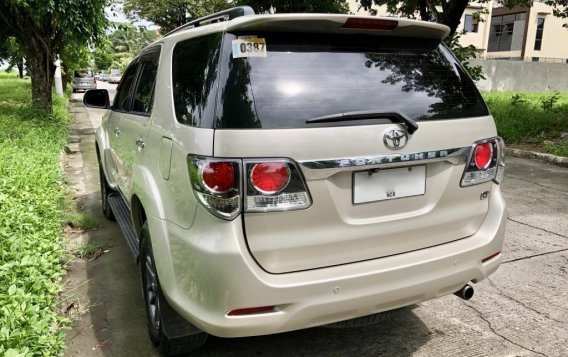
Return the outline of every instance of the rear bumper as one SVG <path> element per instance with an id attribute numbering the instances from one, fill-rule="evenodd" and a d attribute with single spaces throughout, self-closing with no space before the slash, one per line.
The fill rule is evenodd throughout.
<path id="1" fill-rule="evenodd" d="M 96 84 L 92 85 L 88 85 L 74 84 L 73 87 L 74 90 L 86 90 L 97 89 L 97 88 Z"/>
<path id="2" fill-rule="evenodd" d="M 221 222 L 199 208 L 192 229 L 186 230 L 168 222 L 152 218 L 150 224 L 152 240 L 163 240 L 163 244 L 153 247 L 160 250 L 156 256 L 157 267 L 164 292 L 171 304 L 179 313 L 201 329 L 213 335 L 224 337 L 237 337 L 277 333 L 311 327 L 394 309 L 452 293 L 470 281 L 479 282 L 496 271 L 502 260 L 501 254 L 482 264 L 482 260 L 502 250 L 506 217 L 505 205 L 498 186 L 494 186 L 489 201 L 489 212 L 479 231 L 470 237 L 435 247 L 379 259 L 308 271 L 277 275 L 264 272 L 249 254 L 245 242 L 241 220 Z M 226 316 L 233 309 L 276 305 L 275 312 L 243 316 Z"/>

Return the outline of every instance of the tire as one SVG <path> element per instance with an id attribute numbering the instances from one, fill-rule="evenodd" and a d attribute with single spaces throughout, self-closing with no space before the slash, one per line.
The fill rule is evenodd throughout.
<path id="1" fill-rule="evenodd" d="M 76 93 L 77 91 L 77 90 L 73 88 L 73 93 Z"/>
<path id="2" fill-rule="evenodd" d="M 108 199 L 109 195 L 115 192 L 108 184 L 102 166 L 99 158 L 99 169 L 100 183 L 100 187 L 102 206 L 102 210 L 105 217 L 110 220 L 115 221 L 115 217 L 109 204 Z"/>
<path id="3" fill-rule="evenodd" d="M 162 292 L 156 270 L 152 249 L 151 240 L 146 222 L 141 230 L 140 269 L 141 267 L 142 287 L 147 317 L 147 327 L 150 338 L 152 342 L 160 351 L 164 356 L 176 356 L 194 351 L 200 348 L 205 344 L 208 335 L 204 332 L 200 331 L 190 334 L 173 338 L 168 338 L 164 332 L 165 328 L 164 324 L 167 323 L 163 318 L 164 311 L 171 308 Z"/>

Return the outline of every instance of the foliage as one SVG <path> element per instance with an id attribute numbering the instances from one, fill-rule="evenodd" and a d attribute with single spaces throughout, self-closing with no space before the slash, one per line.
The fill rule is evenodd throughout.
<path id="1" fill-rule="evenodd" d="M 52 103 L 51 96 L 55 57 L 62 52 L 66 46 L 78 45 L 83 46 L 94 43 L 104 31 L 107 23 L 104 10 L 109 0 L 2 0 L 0 4 L 0 38 L 13 36 L 26 54 L 27 64 L 31 71 L 32 87 L 32 99 L 35 104 L 47 111 L 51 111 Z"/>
<path id="2" fill-rule="evenodd" d="M 12 74 L 0 74 L 0 156 L 3 160 L 0 169 L 0 355 L 59 355 L 64 347 L 62 327 L 66 322 L 58 313 L 56 298 L 61 289 L 60 282 L 63 272 L 60 260 L 64 253 L 62 246 L 62 217 L 61 206 L 64 193 L 61 189 L 62 174 L 59 162 L 61 150 L 65 143 L 69 118 L 66 98 L 55 97 L 53 114 L 49 115 L 31 105 L 31 86 L 29 82 L 18 79 Z"/>
<path id="3" fill-rule="evenodd" d="M 568 18 L 568 0 L 545 0 L 545 4 L 553 7 L 553 15 L 561 18 Z M 568 27 L 568 24 L 564 24 L 564 27 Z"/>
<path id="4" fill-rule="evenodd" d="M 318 1 L 296 0 L 283 1 L 275 0 L 237 0 L 236 5 L 249 5 L 258 13 L 266 13 L 270 12 L 283 13 L 290 13 L 294 12 L 301 13 L 348 13 L 349 8 L 346 0 L 322 0 Z"/>
<path id="5" fill-rule="evenodd" d="M 464 11 L 471 0 L 375 0 L 356 0 L 364 10 L 368 11 L 372 14 L 377 14 L 377 10 L 372 7 L 377 6 L 386 6 L 389 13 L 411 18 L 418 18 L 425 21 L 433 20 L 450 28 L 450 35 L 453 35 L 461 21 Z M 532 6 L 532 0 L 498 0 L 497 2 L 509 8 L 517 5 Z M 475 3 L 482 4 L 488 4 L 490 0 L 476 0 Z M 568 1 L 566 0 L 550 0 L 553 1 Z"/>
<path id="6" fill-rule="evenodd" d="M 10 36 L 3 38 L 0 32 L 0 34 L 0 64 L 7 62 L 8 66 L 7 71 L 10 72 L 15 67 L 17 67 L 19 71 L 19 77 L 22 78 L 23 76 L 24 60 L 25 54 L 15 38 Z"/>
<path id="7" fill-rule="evenodd" d="M 481 66 L 471 66 L 468 60 L 477 58 L 477 51 L 474 45 L 462 46 L 459 42 L 461 35 L 456 33 L 446 38 L 445 41 L 446 44 L 458 59 L 474 81 L 477 81 L 481 79 L 485 79 Z"/>
<path id="8" fill-rule="evenodd" d="M 99 69 L 118 68 L 123 71 L 135 55 L 158 38 L 158 33 L 154 30 L 148 30 L 144 28 L 137 28 L 131 24 L 127 23 L 115 23 L 116 30 L 109 35 L 104 46 L 101 50 L 110 55 L 110 65 L 106 67 L 98 67 Z"/>
<path id="9" fill-rule="evenodd" d="M 91 258 L 99 252 L 102 248 L 99 246 L 95 244 L 90 242 L 87 242 L 82 244 L 75 250 L 74 255 L 78 257 L 79 258 L 85 259 L 89 259 Z"/>
<path id="10" fill-rule="evenodd" d="M 505 139 L 506 143 L 523 146 L 528 145 L 536 149 L 558 155 L 568 156 L 568 93 L 522 93 L 500 92 L 487 92 L 482 94 L 488 104 L 495 119 L 499 135 Z"/>
<path id="11" fill-rule="evenodd" d="M 192 19 L 207 15 L 230 7 L 231 5 L 227 0 L 169 0 L 166 5 L 162 0 L 124 0 L 124 11 L 132 20 L 143 19 L 149 20 L 161 28 L 161 33 L 164 34 L 188 22 Z"/>

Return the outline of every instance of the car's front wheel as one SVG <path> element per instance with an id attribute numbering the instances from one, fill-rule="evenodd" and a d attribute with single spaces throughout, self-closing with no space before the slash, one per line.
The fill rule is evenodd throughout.
<path id="1" fill-rule="evenodd" d="M 142 279 L 142 286 L 147 316 L 147 326 L 150 338 L 153 344 L 166 356 L 175 356 L 188 353 L 196 350 L 200 348 L 205 344 L 207 337 L 206 332 L 198 331 L 173 338 L 167 336 L 165 332 L 168 322 L 164 317 L 169 310 L 171 315 L 173 311 L 162 293 L 156 269 L 148 227 L 146 222 L 142 227 L 141 234 L 140 264 Z"/>

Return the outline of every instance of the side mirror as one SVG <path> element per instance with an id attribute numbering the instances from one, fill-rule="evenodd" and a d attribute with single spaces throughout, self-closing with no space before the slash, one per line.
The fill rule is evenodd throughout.
<path id="1" fill-rule="evenodd" d="M 83 98 L 83 102 L 86 107 L 104 109 L 108 109 L 110 106 L 110 101 L 108 91 L 105 89 L 95 89 L 93 90 L 89 90 L 85 93 Z"/>

